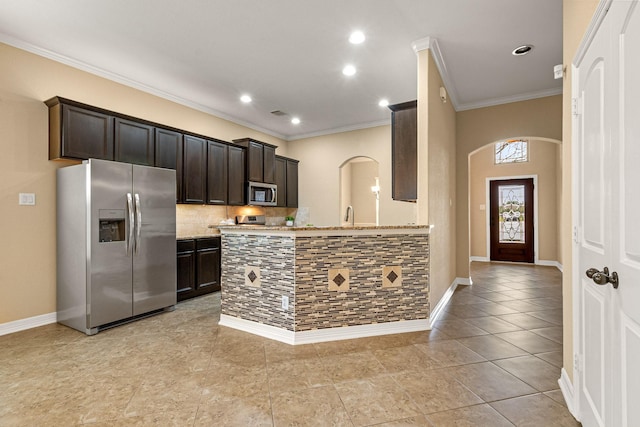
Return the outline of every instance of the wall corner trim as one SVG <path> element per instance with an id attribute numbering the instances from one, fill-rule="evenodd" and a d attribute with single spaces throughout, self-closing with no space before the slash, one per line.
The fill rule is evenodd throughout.
<path id="1" fill-rule="evenodd" d="M 574 393 L 574 388 L 572 383 L 565 369 L 563 367 L 561 370 L 561 376 L 558 382 L 569 412 L 572 414 L 577 421 L 580 421 L 580 417 L 578 411 L 579 406 L 576 401 L 577 396 Z"/>
<path id="2" fill-rule="evenodd" d="M 429 329 L 432 329 L 437 321 L 444 311 L 445 308 L 449 302 L 454 292 L 459 285 L 463 285 L 467 286 L 472 284 L 471 279 L 469 278 L 464 278 L 456 277 L 453 281 L 442 297 L 433 309 L 430 314 L 429 323 Z"/>
<path id="3" fill-rule="evenodd" d="M 9 334 L 57 322 L 57 316 L 56 312 L 55 312 L 45 314 L 31 317 L 1 324 L 0 325 L 0 336 Z"/>
<path id="4" fill-rule="evenodd" d="M 426 37 L 424 38 L 418 39 L 411 43 L 412 48 L 416 54 L 420 51 L 428 49 L 430 49 L 435 41 L 436 40 L 430 37 Z"/>
<path id="5" fill-rule="evenodd" d="M 459 111 L 459 104 L 458 100 L 459 98 L 451 77 L 443 55 L 436 38 L 432 37 L 425 37 L 411 43 L 411 46 L 417 56 L 420 51 L 429 49 L 443 82 L 445 88 L 449 96 L 452 105 L 455 111 Z"/>

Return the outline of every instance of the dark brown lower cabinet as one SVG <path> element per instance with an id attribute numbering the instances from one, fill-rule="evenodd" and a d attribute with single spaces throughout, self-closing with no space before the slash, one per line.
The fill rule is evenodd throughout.
<path id="1" fill-rule="evenodd" d="M 177 300 L 180 301 L 220 290 L 220 284 L 221 272 L 220 265 L 221 261 L 220 254 L 220 237 L 180 240 L 177 241 Z"/>
<path id="2" fill-rule="evenodd" d="M 215 238 L 196 239 L 196 295 L 200 295 L 221 290 L 220 283 L 221 274 L 220 265 L 221 261 L 220 242 L 220 237 L 213 237 Z"/>
<path id="3" fill-rule="evenodd" d="M 192 297 L 195 289 L 195 276 L 196 272 L 195 263 L 196 259 L 195 254 L 195 240 L 191 239 L 187 240 L 177 240 L 177 301 L 179 301 Z"/>

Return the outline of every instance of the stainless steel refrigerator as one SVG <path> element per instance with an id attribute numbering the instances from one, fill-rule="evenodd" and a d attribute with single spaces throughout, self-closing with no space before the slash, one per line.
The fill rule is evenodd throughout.
<path id="1" fill-rule="evenodd" d="M 175 171 L 166 169 L 91 159 L 78 165 L 61 168 L 57 172 L 57 322 L 91 335 L 102 329 L 161 310 L 172 310 L 176 303 Z"/>

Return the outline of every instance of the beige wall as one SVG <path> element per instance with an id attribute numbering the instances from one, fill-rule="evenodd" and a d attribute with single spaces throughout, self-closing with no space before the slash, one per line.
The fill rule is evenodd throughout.
<path id="1" fill-rule="evenodd" d="M 487 251 L 487 215 L 489 211 L 489 205 L 487 201 L 487 191 L 486 178 L 492 178 L 527 175 L 537 175 L 538 217 L 537 216 L 538 248 L 536 259 L 544 261 L 557 261 L 559 211 L 557 193 L 560 177 L 558 173 L 557 160 L 559 144 L 544 140 L 528 139 L 529 161 L 521 163 L 495 164 L 495 155 L 494 144 L 489 144 L 470 155 L 469 161 L 470 201 L 470 253 L 472 257 L 489 258 Z M 480 205 L 484 205 L 485 209 L 481 209 Z"/>
<path id="2" fill-rule="evenodd" d="M 440 89 L 444 84 L 430 51 L 422 51 L 427 53 L 428 61 L 419 60 L 419 67 L 428 66 L 428 87 L 427 100 L 419 98 L 419 110 L 427 103 L 428 107 L 428 123 L 427 128 L 428 136 L 427 185 L 428 223 L 433 226 L 430 237 L 430 304 L 432 311 L 456 278 L 455 252 L 456 238 L 455 218 L 456 214 L 455 156 L 456 150 L 456 113 L 450 102 L 443 103 L 440 97 Z M 424 173 L 424 160 L 423 153 L 419 151 L 419 175 Z M 424 198 L 426 194 L 421 190 L 418 196 Z M 419 202 L 419 209 L 424 205 Z M 419 210 L 419 217 L 424 217 Z"/>
<path id="3" fill-rule="evenodd" d="M 457 277 L 469 277 L 470 236 L 469 231 L 469 179 L 468 170 L 469 154 L 487 144 L 501 140 L 520 137 L 531 138 L 531 137 L 544 138 L 560 141 L 562 136 L 562 95 L 548 97 L 471 110 L 458 112 L 456 124 L 457 139 L 456 158 L 456 182 L 457 212 L 456 223 L 457 233 L 456 255 Z"/>
<path id="4" fill-rule="evenodd" d="M 571 64 L 580 43 L 599 3 L 597 0 L 563 0 L 563 63 L 565 67 L 565 74 L 563 88 L 563 104 L 562 108 L 563 126 L 563 143 L 562 158 L 563 162 L 562 175 L 562 222 L 561 226 L 563 238 L 562 248 L 563 276 L 563 366 L 572 381 L 573 379 L 573 355 L 574 351 L 573 342 L 573 288 L 572 259 L 573 255 L 572 246 L 572 202 L 573 198 L 572 185 L 572 131 L 571 92 L 572 83 Z"/>
<path id="5" fill-rule="evenodd" d="M 375 178 L 378 177 L 379 171 L 377 162 L 373 161 L 359 161 L 352 163 L 351 171 L 351 198 L 350 203 L 355 211 L 355 223 L 363 225 L 375 225 L 376 219 L 376 199 L 375 194 L 371 191 L 371 187 L 375 185 Z M 340 211 L 345 212 L 346 208 Z"/>
<path id="6" fill-rule="evenodd" d="M 278 153 L 286 154 L 286 143 L 271 136 L 263 134 L 216 117 L 32 54 L 0 43 L 0 142 L 3 154 L 3 166 L 0 170 L 0 203 L 3 208 L 0 214 L 2 245 L 0 249 L 0 324 L 54 312 L 56 308 L 55 193 L 55 170 L 71 162 L 48 161 L 48 111 L 43 101 L 57 95 L 133 116 L 225 140 L 246 137 L 251 137 L 280 146 Z M 19 192 L 36 193 L 36 206 L 17 206 Z"/>
<path id="7" fill-rule="evenodd" d="M 289 142 L 288 147 L 289 156 L 300 160 L 299 181 L 299 206 L 309 208 L 310 222 L 316 225 L 340 225 L 345 213 L 341 212 L 340 187 L 340 166 L 349 159 L 360 156 L 372 158 L 379 163 L 380 193 L 380 225 L 397 225 L 415 223 L 415 204 L 391 200 L 391 136 L 390 125 L 371 128 L 310 138 Z"/>

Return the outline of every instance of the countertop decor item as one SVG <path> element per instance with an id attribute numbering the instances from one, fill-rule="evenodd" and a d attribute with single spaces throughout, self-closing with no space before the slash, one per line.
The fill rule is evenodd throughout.
<path id="1" fill-rule="evenodd" d="M 285 218 L 285 222 L 286 226 L 293 226 L 294 224 L 295 218 L 291 216 L 286 216 Z"/>

